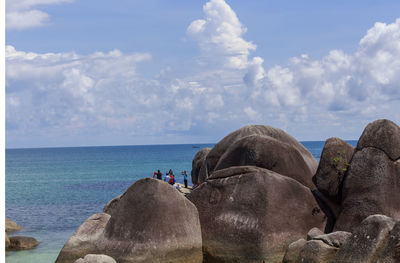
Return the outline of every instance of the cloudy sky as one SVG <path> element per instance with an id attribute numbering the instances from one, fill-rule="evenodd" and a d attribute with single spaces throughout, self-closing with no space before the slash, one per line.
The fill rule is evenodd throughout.
<path id="1" fill-rule="evenodd" d="M 324 140 L 333 136 L 349 139 L 358 139 L 365 125 L 376 119 L 387 118 L 400 124 L 400 2 L 363 0 L 353 1 L 296 1 L 222 0 L 198 1 L 176 0 L 172 1 L 156 0 L 139 1 L 125 0 L 114 1 L 96 0 L 6 0 L 6 148 L 61 146 L 160 144 L 216 142 L 230 132 L 248 124 L 265 124 L 284 129 L 299 140 Z"/>

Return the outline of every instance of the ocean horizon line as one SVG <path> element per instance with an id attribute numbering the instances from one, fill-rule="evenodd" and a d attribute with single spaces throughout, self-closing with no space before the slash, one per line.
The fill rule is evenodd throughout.
<path id="1" fill-rule="evenodd" d="M 173 146 L 182 145 L 180 146 L 190 145 L 196 148 L 198 148 L 194 146 L 203 145 L 214 145 L 217 143 L 213 142 L 214 143 L 208 142 L 210 143 L 188 143 L 174 144 L 170 143 L 160 144 L 150 144 L 120 145 L 92 145 L 70 146 L 50 146 L 28 147 L 10 147 L 12 148 L 5 147 L 5 150 L 13 150 L 44 149 L 54 149 L 73 148 L 98 148 L 103 147 L 101 148 L 112 147 L 133 147 L 154 146 Z M 327 140 L 301 140 L 300 143 L 319 142 L 324 142 Z M 344 139 L 344 141 L 349 142 L 354 142 L 358 140 L 356 139 Z"/>

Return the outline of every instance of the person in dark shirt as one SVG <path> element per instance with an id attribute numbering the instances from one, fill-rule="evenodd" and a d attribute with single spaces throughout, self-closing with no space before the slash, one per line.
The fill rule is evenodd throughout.
<path id="1" fill-rule="evenodd" d="M 158 170 L 157 175 L 157 179 L 162 180 L 162 172 L 161 174 L 160 170 Z"/>
<path id="2" fill-rule="evenodd" d="M 187 175 L 186 169 L 183 173 L 184 181 L 185 188 L 188 188 L 188 184 Z"/>

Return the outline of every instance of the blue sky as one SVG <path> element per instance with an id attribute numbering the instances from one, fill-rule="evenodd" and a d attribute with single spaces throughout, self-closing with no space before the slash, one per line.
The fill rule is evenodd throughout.
<path id="1" fill-rule="evenodd" d="M 253 0 L 165 1 L 19 0 L 7 0 L 6 6 L 6 147 L 25 147 L 186 143 L 216 142 L 228 133 L 247 124 L 265 124 L 284 129 L 299 140 L 324 140 L 333 136 L 349 139 L 357 139 L 367 123 L 379 118 L 387 118 L 400 123 L 400 38 L 399 1 L 260 1 Z"/>

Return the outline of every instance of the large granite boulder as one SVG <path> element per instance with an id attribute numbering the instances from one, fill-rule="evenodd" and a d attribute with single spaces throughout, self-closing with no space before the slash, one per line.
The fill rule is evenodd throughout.
<path id="1" fill-rule="evenodd" d="M 20 226 L 15 222 L 7 218 L 5 220 L 5 231 L 8 233 L 10 233 L 18 231 L 22 229 L 22 227 Z"/>
<path id="2" fill-rule="evenodd" d="M 18 236 L 13 236 L 8 238 L 10 242 L 7 248 L 7 250 L 27 250 L 32 249 L 38 246 L 40 244 L 39 243 L 36 239 L 32 237 Z"/>
<path id="3" fill-rule="evenodd" d="M 355 154 L 354 154 L 344 181 L 342 189 L 342 199 L 341 210 L 334 228 L 336 230 L 342 230 L 351 232 L 354 227 L 358 226 L 361 221 L 370 215 L 375 214 L 381 214 L 389 216 L 396 220 L 400 220 L 400 159 L 393 159 L 398 158 L 397 151 L 400 147 L 400 129 L 394 123 L 384 120 L 379 120 L 368 125 L 360 139 Z M 383 140 L 378 140 L 377 136 Z"/>
<path id="4" fill-rule="evenodd" d="M 354 147 L 346 142 L 338 138 L 329 138 L 325 143 L 321 156 L 318 168 L 313 180 L 319 191 L 326 196 L 331 199 L 337 202 L 340 202 L 339 190 L 343 180 L 345 173 L 347 170 L 354 152 Z"/>
<path id="5" fill-rule="evenodd" d="M 281 175 L 269 170 L 251 166 L 241 166 L 215 171 L 206 181 L 193 191 L 188 197 L 196 206 L 199 212 L 202 229 L 203 247 L 205 262 L 254 262 L 264 260 L 268 262 L 275 262 L 277 258 L 281 261 L 287 246 L 294 241 L 305 236 L 311 227 L 324 228 L 326 220 L 324 213 L 320 210 L 311 190 L 293 179 Z"/>
<path id="6" fill-rule="evenodd" d="M 199 217 L 196 207 L 173 187 L 166 182 L 151 178 L 147 178 L 136 181 L 114 204 L 110 214 L 102 213 L 100 217 L 104 219 L 102 225 L 98 224 L 93 228 L 100 231 L 98 237 L 96 230 L 92 236 L 91 232 L 83 237 L 89 237 L 90 242 L 79 244 L 79 235 L 71 242 L 75 235 L 69 240 L 62 250 L 56 262 L 72 262 L 88 254 L 104 254 L 110 256 L 120 263 L 168 262 L 181 263 L 185 262 L 192 263 L 202 263 L 202 243 Z M 83 245 L 87 245 L 85 250 L 80 249 Z"/>
<path id="7" fill-rule="evenodd" d="M 106 255 L 98 254 L 89 254 L 82 258 L 81 258 L 75 261 L 75 263 L 117 263 L 113 258 Z"/>
<path id="8" fill-rule="evenodd" d="M 398 221 L 390 232 L 389 237 L 383 250 L 382 254 L 381 254 L 377 263 L 396 263 L 400 262 L 400 221 Z"/>
<path id="9" fill-rule="evenodd" d="M 255 135 L 264 136 L 268 136 L 273 138 L 281 142 L 292 146 L 297 149 L 300 153 L 312 174 L 313 176 L 317 168 L 318 164 L 316 160 L 306 148 L 294 138 L 281 129 L 274 128 L 269 126 L 261 125 L 249 125 L 242 128 L 233 132 L 225 137 L 213 147 L 211 151 L 207 155 L 206 159 L 201 168 L 199 173 L 199 177 L 200 183 L 204 181 L 214 170 L 221 157 L 232 144 L 241 139 L 248 136 Z"/>
<path id="10" fill-rule="evenodd" d="M 351 237 L 345 242 L 336 254 L 332 263 L 375 263 L 379 257 L 389 235 L 389 233 L 395 225 L 395 221 L 387 216 L 381 215 L 372 215 L 363 220 L 362 223 L 355 230 Z"/>
<path id="11" fill-rule="evenodd" d="M 100 214 L 95 214 L 86 219 L 82 225 L 76 230 L 72 236 L 66 243 L 59 254 L 56 262 L 59 263 L 70 262 L 74 262 L 78 259 L 88 254 L 94 254 L 98 253 L 96 243 L 100 241 L 104 238 L 104 229 L 110 219 L 110 215 L 105 213 L 98 213 Z"/>
<path id="12" fill-rule="evenodd" d="M 193 159 L 192 164 L 191 177 L 193 185 L 194 184 L 199 184 L 199 180 L 198 179 L 201 167 L 205 161 L 207 155 L 211 150 L 211 148 L 204 148 L 199 151 L 196 154 Z M 200 180 L 203 181 L 205 180 Z"/>
<path id="13" fill-rule="evenodd" d="M 228 147 L 220 158 L 214 170 L 215 171 L 235 166 L 246 166 L 251 165 L 270 170 L 291 178 L 314 190 L 315 186 L 312 180 L 315 171 L 313 167 L 308 166 L 307 160 L 295 145 L 282 142 L 270 136 L 258 135 L 250 135 L 238 140 Z"/>

